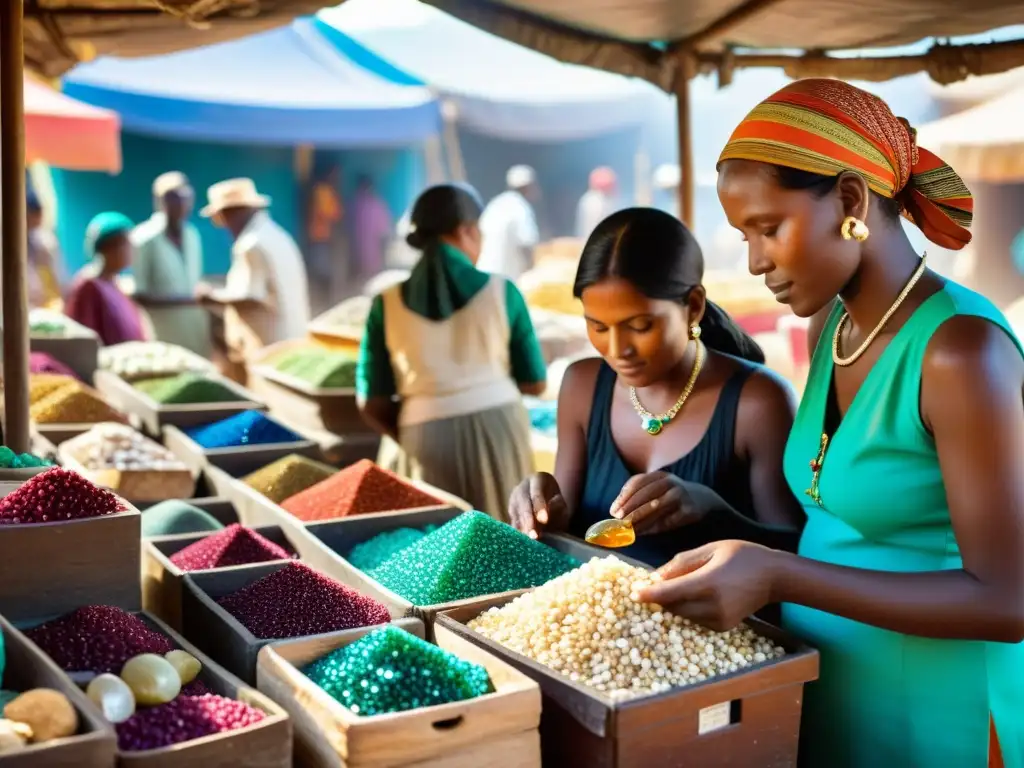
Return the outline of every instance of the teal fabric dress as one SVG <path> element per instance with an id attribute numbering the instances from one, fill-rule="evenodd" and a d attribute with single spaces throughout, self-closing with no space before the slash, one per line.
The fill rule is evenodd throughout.
<path id="1" fill-rule="evenodd" d="M 832 379 L 831 341 L 843 307 L 832 312 L 813 356 L 808 381 L 785 452 L 784 465 L 787 482 L 804 505 L 808 520 L 798 551 L 805 557 L 848 567 L 899 572 L 917 572 L 962 568 L 935 446 L 920 418 L 919 397 L 923 357 L 929 340 L 942 323 L 957 314 L 983 317 L 1014 335 L 1000 312 L 982 296 L 949 282 L 944 289 L 927 299 L 900 329 L 869 374 L 831 440 L 819 477 L 820 507 L 805 492 L 813 480 L 809 463 L 818 453 Z M 1006 768 L 1024 767 L 1024 644 L 928 639 L 900 634 L 797 605 L 783 606 L 783 624 L 821 651 L 820 679 L 807 688 L 803 711 L 800 765 L 815 768 L 984 768 L 988 765 L 990 714 L 994 722 Z"/>

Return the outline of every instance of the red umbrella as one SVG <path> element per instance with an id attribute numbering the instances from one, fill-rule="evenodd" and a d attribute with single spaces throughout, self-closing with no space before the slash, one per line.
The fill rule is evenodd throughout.
<path id="1" fill-rule="evenodd" d="M 72 170 L 103 171 L 116 174 L 121 170 L 120 119 L 117 113 L 75 100 L 26 75 L 24 82 L 24 109 L 26 162 L 42 161 L 59 168 Z"/>

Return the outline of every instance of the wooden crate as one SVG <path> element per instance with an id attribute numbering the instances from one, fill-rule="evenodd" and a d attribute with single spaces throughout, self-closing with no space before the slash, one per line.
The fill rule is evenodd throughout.
<path id="1" fill-rule="evenodd" d="M 492 599 L 494 595 L 482 595 L 464 600 L 424 606 L 416 605 L 382 585 L 367 574 L 357 569 L 344 557 L 354 546 L 368 540 L 381 533 L 405 527 L 422 528 L 428 525 L 442 525 L 462 514 L 462 510 L 450 508 L 430 510 L 362 515 L 330 522 L 306 525 L 306 529 L 315 540 L 308 548 L 321 548 L 322 556 L 336 558 L 340 567 L 350 571 L 352 580 L 357 579 L 390 596 L 394 603 L 405 606 L 407 611 L 419 617 L 426 623 L 429 640 L 437 613 L 454 608 L 475 606 Z M 567 535 L 546 533 L 541 536 L 540 542 L 585 562 L 595 556 L 603 557 L 611 554 L 634 566 L 648 568 L 644 564 L 608 549 L 599 548 Z M 502 593 L 502 596 L 515 596 L 529 590 L 523 589 Z"/>
<path id="2" fill-rule="evenodd" d="M 753 618 L 747 624 L 786 649 L 788 655 L 779 660 L 697 684 L 631 700 L 615 701 L 598 690 L 571 681 L 557 672 L 469 630 L 466 624 L 489 608 L 510 602 L 513 596 L 504 595 L 474 605 L 445 610 L 436 617 L 438 631 L 447 630 L 495 654 L 538 683 L 543 693 L 541 735 L 544 764 L 569 768 L 720 768 L 739 766 L 763 768 L 791 768 L 796 765 L 803 687 L 818 677 L 818 653 L 789 634 Z"/>
<path id="3" fill-rule="evenodd" d="M 197 475 L 208 465 L 218 466 L 230 472 L 239 467 L 251 466 L 255 469 L 293 453 L 316 459 L 322 457 L 318 446 L 313 440 L 303 439 L 292 442 L 205 449 L 189 437 L 184 431 L 173 425 L 166 425 L 162 431 L 164 444 L 191 470 Z"/>
<path id="4" fill-rule="evenodd" d="M 108 489 L 133 502 L 140 501 L 158 502 L 163 500 L 188 498 L 192 496 L 195 488 L 195 480 L 188 468 L 161 470 L 120 470 L 110 467 L 94 470 L 87 469 L 81 462 L 81 450 L 84 446 L 82 442 L 88 433 L 84 434 L 63 443 L 57 448 L 59 463 L 66 468 L 77 472 L 99 486 Z"/>
<path id="5" fill-rule="evenodd" d="M 287 415 L 288 419 L 300 428 L 347 436 L 375 434 L 373 430 L 361 417 L 356 401 L 355 388 L 317 388 L 265 365 L 254 365 L 249 367 L 249 384 L 257 395 L 265 401 L 273 412 Z"/>
<path id="6" fill-rule="evenodd" d="M 257 724 L 243 729 L 215 735 L 164 748 L 138 752 L 118 752 L 118 768 L 181 768 L 186 765 L 207 768 L 232 768 L 239 765 L 248 768 L 291 768 L 293 747 L 291 721 L 284 710 L 257 690 L 245 684 L 213 661 L 182 636 L 154 617 L 144 613 L 142 617 L 152 628 L 171 638 L 177 647 L 188 652 L 201 661 L 202 669 L 198 678 L 215 694 L 242 701 L 265 713 L 266 717 Z"/>
<path id="7" fill-rule="evenodd" d="M 95 386 L 113 406 L 128 414 L 152 437 L 160 440 L 162 427 L 169 424 L 181 427 L 192 427 L 218 420 L 246 410 L 266 410 L 266 406 L 257 400 L 253 393 L 224 377 L 212 374 L 204 374 L 209 378 L 217 381 L 238 394 L 238 400 L 229 402 L 165 405 L 156 402 L 125 380 L 107 371 L 96 371 Z"/>
<path id="8" fill-rule="evenodd" d="M 98 367 L 98 359 L 99 341 L 97 335 L 91 330 L 76 324 L 69 329 L 72 335 L 64 336 L 55 336 L 39 334 L 30 334 L 29 341 L 30 351 L 47 354 L 70 368 L 84 383 L 91 384 Z"/>
<path id="9" fill-rule="evenodd" d="M 116 737 L 112 728 L 77 686 L 44 654 L 19 631 L 0 616 L 0 632 L 6 652 L 6 667 L 0 684 L 0 688 L 22 692 L 36 688 L 47 688 L 59 691 L 69 698 L 79 714 L 79 733 L 74 736 L 28 747 L 21 751 L 0 755 L 0 768 L 114 768 L 116 760 Z"/>
<path id="10" fill-rule="evenodd" d="M 269 643 L 283 638 L 258 639 L 233 616 L 220 606 L 216 601 L 284 567 L 287 563 L 280 561 L 275 563 L 185 574 L 182 598 L 182 623 L 184 634 L 193 640 L 215 660 L 243 680 L 251 684 L 255 682 L 256 661 L 259 650 Z M 320 563 L 306 564 L 380 602 L 387 606 L 393 618 L 403 618 L 407 612 L 406 604 L 395 601 L 388 592 L 374 586 L 372 582 L 352 578 L 351 569 L 341 569 L 337 563 L 327 563 L 329 569 L 320 569 Z"/>
<path id="11" fill-rule="evenodd" d="M 217 531 L 154 537 L 142 541 L 142 604 L 145 611 L 156 616 L 178 631 L 182 629 L 181 611 L 183 577 L 186 573 L 171 562 L 171 556 L 193 543 L 217 533 Z M 292 552 L 297 554 L 296 546 L 290 541 L 289 533 L 277 526 L 254 528 L 258 534 Z M 273 560 L 212 570 L 223 571 L 242 569 L 281 560 Z M 205 573 L 210 570 L 192 572 Z"/>
<path id="12" fill-rule="evenodd" d="M 32 423 L 33 433 L 37 436 L 37 440 L 43 445 L 52 445 L 55 451 L 63 443 L 89 431 L 96 424 L 90 423 Z"/>
<path id="13" fill-rule="evenodd" d="M 141 594 L 139 586 L 140 558 L 140 512 L 126 501 L 126 512 L 95 518 L 48 523 L 0 526 L 0 614 L 14 622 L 61 615 L 82 605 L 95 604 L 114 605 L 130 611 L 141 608 Z"/>
<path id="14" fill-rule="evenodd" d="M 293 716 L 297 765 L 313 768 L 391 768 L 404 765 L 420 768 L 541 768 L 538 729 L 540 717 L 540 695 L 537 685 L 502 660 L 444 629 L 437 633 L 436 644 L 462 658 L 486 667 L 496 691 L 474 699 L 391 714 L 361 717 L 342 706 L 302 674 L 300 668 L 336 649 L 350 644 L 372 630 L 364 628 L 335 636 L 278 642 L 265 647 L 259 654 L 257 676 L 259 689 L 278 702 Z M 397 625 L 422 637 L 423 625 L 417 620 L 398 620 Z"/>

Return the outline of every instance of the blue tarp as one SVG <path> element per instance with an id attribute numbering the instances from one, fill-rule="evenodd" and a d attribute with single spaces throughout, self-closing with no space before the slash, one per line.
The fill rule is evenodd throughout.
<path id="1" fill-rule="evenodd" d="M 274 30 L 237 40 L 167 55 L 135 59 L 106 58 L 76 67 L 64 80 L 64 91 L 75 98 L 119 112 L 124 131 L 186 140 L 245 143 L 249 144 L 394 147 L 418 142 L 437 132 L 441 121 L 438 102 L 424 85 L 409 76 L 391 71 L 369 51 L 350 45 L 348 55 L 323 36 L 323 25 L 308 17 Z"/>
<path id="2" fill-rule="evenodd" d="M 560 142 L 596 137 L 642 124 L 652 100 L 664 96 L 644 82 L 583 67 L 566 64 L 489 34 L 416 0 L 348 0 L 340 6 L 320 12 L 317 19 L 335 29 L 335 34 L 323 33 L 340 51 L 352 47 L 377 53 L 376 63 L 364 63 L 383 77 L 394 80 L 395 70 L 423 81 L 455 103 L 460 126 L 497 138 L 529 142 Z"/>

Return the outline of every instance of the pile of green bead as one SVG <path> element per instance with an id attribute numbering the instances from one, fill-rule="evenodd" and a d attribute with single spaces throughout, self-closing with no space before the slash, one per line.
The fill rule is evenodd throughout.
<path id="1" fill-rule="evenodd" d="M 355 377 L 357 362 L 353 355 L 312 346 L 283 353 L 271 361 L 271 366 L 276 370 L 298 379 L 316 388 L 351 388 L 355 386 Z"/>
<path id="2" fill-rule="evenodd" d="M 427 606 L 538 586 L 580 565 L 576 559 L 528 537 L 510 526 L 477 511 L 470 511 L 462 514 L 397 553 L 367 573 L 376 581 L 417 606 Z"/>
<path id="3" fill-rule="evenodd" d="M 362 571 L 370 571 L 418 541 L 428 534 L 437 529 L 437 525 L 428 525 L 422 529 L 406 528 L 400 528 L 379 534 L 366 541 L 354 546 L 345 557 L 353 566 Z"/>
<path id="4" fill-rule="evenodd" d="M 53 466 L 52 462 L 29 453 L 25 453 L 17 454 L 11 449 L 6 446 L 0 446 L 0 469 L 32 469 Z"/>
<path id="5" fill-rule="evenodd" d="M 242 399 L 239 394 L 225 384 L 199 373 L 188 372 L 170 376 L 151 378 L 134 382 L 133 386 L 160 404 L 189 404 L 227 402 L 237 402 Z"/>
<path id="6" fill-rule="evenodd" d="M 466 700 L 494 691 L 486 668 L 462 659 L 395 626 L 387 626 L 373 631 L 351 644 L 338 649 L 312 663 L 302 670 L 311 681 L 352 712 L 362 716 L 378 715 Z"/>

